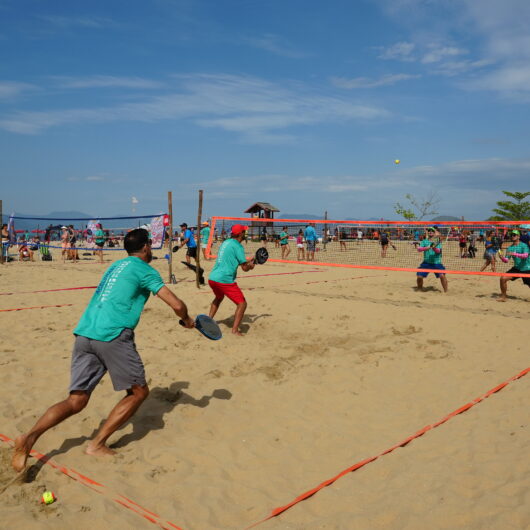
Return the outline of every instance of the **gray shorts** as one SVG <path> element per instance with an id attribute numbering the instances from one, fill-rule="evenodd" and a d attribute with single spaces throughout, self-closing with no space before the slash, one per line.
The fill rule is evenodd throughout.
<path id="1" fill-rule="evenodd" d="M 316 243 L 316 241 L 312 240 L 308 240 L 307 243 L 307 250 L 310 251 L 315 251 Z"/>
<path id="2" fill-rule="evenodd" d="M 115 391 L 129 390 L 133 385 L 146 385 L 144 366 L 134 344 L 134 331 L 130 329 L 124 329 L 119 336 L 109 342 L 100 341 L 81 336 L 76 336 L 72 354 L 71 369 L 71 380 L 69 391 L 83 391 L 91 393 L 108 370 Z"/>

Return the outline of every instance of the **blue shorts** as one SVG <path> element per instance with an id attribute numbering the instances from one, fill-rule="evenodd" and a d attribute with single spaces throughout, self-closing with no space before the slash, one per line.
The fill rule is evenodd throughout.
<path id="1" fill-rule="evenodd" d="M 431 264 L 424 262 L 423 262 L 419 265 L 418 269 L 432 269 L 445 270 L 445 266 L 441 264 Z M 417 272 L 417 276 L 422 277 L 424 278 L 428 276 L 429 272 Z M 436 277 L 436 278 L 440 278 L 440 276 L 444 273 L 434 273 Z"/>

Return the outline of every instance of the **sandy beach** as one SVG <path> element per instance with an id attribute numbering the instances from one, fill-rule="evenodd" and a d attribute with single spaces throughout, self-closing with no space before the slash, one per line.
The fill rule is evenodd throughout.
<path id="1" fill-rule="evenodd" d="M 238 276 L 249 305 L 243 321 L 244 338 L 229 334 L 234 307 L 227 300 L 216 315 L 225 335 L 221 341 L 208 341 L 195 331 L 181 328 L 171 310 L 158 298 L 150 298 L 136 332 L 136 343 L 145 363 L 151 394 L 136 415 L 108 441 L 119 454 L 106 460 L 85 456 L 84 447 L 121 395 L 114 392 L 108 376 L 97 387 L 87 408 L 41 437 L 33 449 L 105 487 L 92 488 L 31 457 L 27 482 L 16 480 L 2 493 L 2 528 L 34 529 L 153 528 L 157 525 L 116 501 L 120 494 L 179 528 L 190 530 L 244 529 L 266 517 L 270 512 L 359 461 L 378 454 L 529 367 L 529 289 L 519 281 L 510 283 L 507 304 L 497 303 L 498 277 L 449 275 L 449 293 L 441 293 L 439 281 L 429 276 L 425 292 L 416 292 L 414 273 L 326 267 L 271 262 Z M 264 529 L 522 529 L 530 527 L 530 375 L 526 375 L 464 413 L 406 445 L 348 475 L 280 515 L 256 527 Z M 48 406 L 66 397 L 74 328 L 94 291 L 90 288 L 36 293 L 32 291 L 96 286 L 111 260 L 125 257 L 121 252 L 106 252 L 103 266 L 90 257 L 76 264 L 60 262 L 10 263 L 0 268 L 0 309 L 39 308 L 1 312 L 0 341 L 1 389 L 0 434 L 12 438 L 30 427 Z M 192 273 L 177 258 L 173 268 L 178 283 L 169 287 L 188 304 L 191 314 L 207 312 L 212 296 L 208 286 L 197 290 Z M 11 448 L 0 441 L 0 489 L 16 477 L 9 464 Z M 59 500 L 48 507 L 38 503 L 45 489 L 54 491 Z M 153 264 L 167 280 L 167 263 L 162 249 Z M 208 272 L 214 262 L 202 264 Z"/>

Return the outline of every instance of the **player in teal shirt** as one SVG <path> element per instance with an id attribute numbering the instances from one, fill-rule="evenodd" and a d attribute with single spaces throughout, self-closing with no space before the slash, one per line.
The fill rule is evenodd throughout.
<path id="1" fill-rule="evenodd" d="M 206 250 L 210 234 L 210 229 L 208 221 L 205 221 L 202 223 L 203 227 L 200 232 L 201 242 L 202 251 L 204 259 L 208 261 L 209 260 L 206 255 Z"/>
<path id="2" fill-rule="evenodd" d="M 290 253 L 289 239 L 288 232 L 288 227 L 284 225 L 283 230 L 280 234 L 281 257 L 281 258 L 285 260 Z"/>
<path id="3" fill-rule="evenodd" d="M 243 247 L 241 243 L 246 236 L 247 226 L 237 224 L 232 227 L 231 233 L 231 237 L 223 242 L 219 250 L 215 265 L 209 277 L 209 284 L 213 291 L 215 296 L 210 308 L 209 316 L 213 318 L 224 298 L 226 296 L 237 305 L 232 330 L 232 334 L 241 335 L 239 327 L 247 307 L 247 303 L 243 294 L 236 282 L 237 271 L 240 265 L 244 271 L 248 271 L 254 268 L 255 264 L 253 258 L 247 259 L 245 255 Z"/>
<path id="4" fill-rule="evenodd" d="M 419 265 L 418 269 L 439 270 L 446 270 L 442 262 L 442 245 L 439 232 L 436 227 L 429 227 L 426 232 L 426 238 L 418 245 L 417 250 L 424 253 L 423 262 Z M 424 279 L 430 273 L 428 272 L 419 271 L 417 274 L 417 286 L 418 290 L 423 290 L 423 283 Z M 448 282 L 445 274 L 441 272 L 434 272 L 435 276 L 440 279 L 444 292 L 448 292 Z"/>
<path id="5" fill-rule="evenodd" d="M 48 430 L 85 408 L 93 391 L 108 370 L 115 391 L 126 391 L 126 395 L 113 409 L 85 450 L 85 454 L 100 456 L 115 453 L 106 444 L 107 439 L 131 417 L 146 398 L 149 392 L 145 376 L 144 366 L 135 346 L 134 331 L 145 303 L 151 293 L 155 294 L 171 307 L 187 328 L 194 328 L 194 321 L 188 314 L 186 305 L 165 286 L 158 272 L 147 264 L 152 260 L 151 244 L 147 230 L 137 229 L 128 233 L 124 240 L 124 247 L 130 256 L 115 263 L 106 272 L 74 332 L 76 336 L 72 356 L 69 395 L 66 399 L 51 406 L 28 432 L 16 437 L 12 463 L 13 468 L 19 472 L 25 469 L 28 456 L 37 439 Z"/>
<path id="6" fill-rule="evenodd" d="M 520 241 L 520 234 L 519 230 L 512 230 L 510 235 L 511 239 L 511 244 L 506 250 L 506 257 L 501 256 L 501 260 L 505 263 L 508 263 L 510 256 L 514 261 L 514 266 L 506 272 L 517 274 L 517 273 L 530 274 L 530 249 L 527 244 Z M 504 303 L 507 299 L 507 289 L 508 281 L 513 281 L 521 278 L 524 284 L 530 287 L 530 277 L 512 276 L 510 277 L 500 276 L 500 283 L 501 297 L 497 300 Z"/>
<path id="7" fill-rule="evenodd" d="M 135 329 L 139 321 L 143 308 L 151 293 L 156 295 L 160 289 L 165 285 L 159 273 L 147 263 L 137 256 L 130 256 L 112 264 L 107 270 L 75 330 L 74 334 L 101 341 L 107 342 L 117 338 L 124 328 Z"/>

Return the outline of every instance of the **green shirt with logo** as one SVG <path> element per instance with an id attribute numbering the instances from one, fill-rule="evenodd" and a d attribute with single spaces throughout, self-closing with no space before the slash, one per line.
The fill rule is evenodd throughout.
<path id="1" fill-rule="evenodd" d="M 508 257 L 512 257 L 514 261 L 514 267 L 521 271 L 530 271 L 530 255 L 526 258 L 522 258 L 514 256 L 509 256 L 509 252 L 514 252 L 518 254 L 524 254 L 530 252 L 529 246 L 522 242 L 520 242 L 516 245 L 512 245 L 507 248 L 506 252 Z"/>
<path id="2" fill-rule="evenodd" d="M 119 336 L 125 328 L 134 329 L 138 324 L 142 310 L 151 293 L 156 294 L 165 285 L 158 271 L 136 256 L 130 256 L 112 264 L 105 273 L 93 296 L 74 331 L 74 334 L 101 341 L 108 342 Z"/>
<path id="3" fill-rule="evenodd" d="M 245 255 L 243 247 L 237 239 L 231 238 L 226 240 L 221 244 L 215 264 L 209 276 L 210 280 L 220 283 L 234 283 L 236 279 L 238 266 L 247 261 Z"/>
<path id="4" fill-rule="evenodd" d="M 424 239 L 419 246 L 422 247 L 429 247 L 429 249 L 424 252 L 424 257 L 423 262 L 430 264 L 442 264 L 442 254 L 441 250 L 443 245 L 439 243 L 434 247 L 440 249 L 440 253 L 436 253 L 431 246 L 432 242 L 428 239 Z"/>

